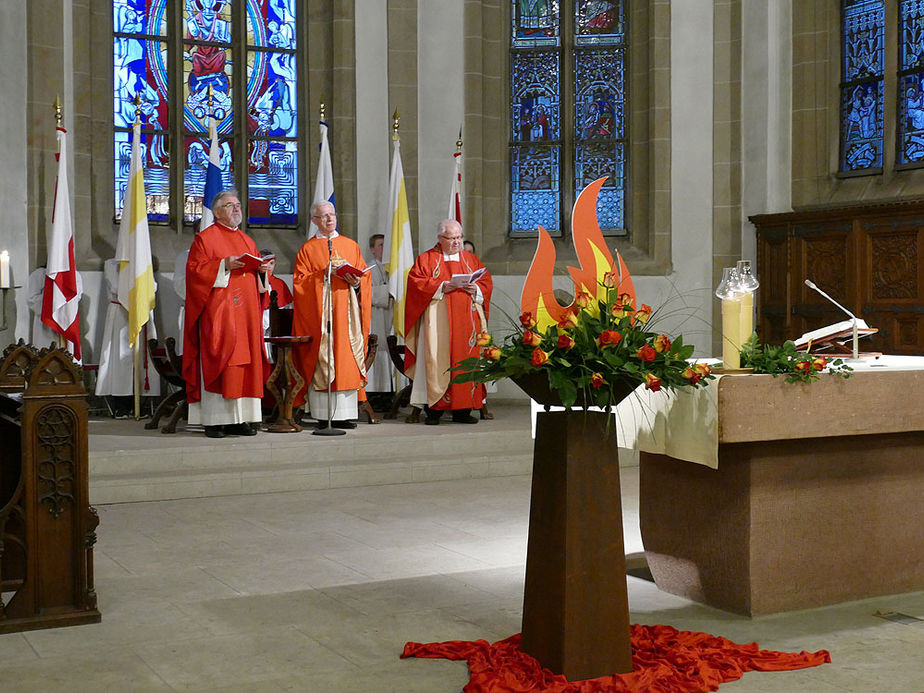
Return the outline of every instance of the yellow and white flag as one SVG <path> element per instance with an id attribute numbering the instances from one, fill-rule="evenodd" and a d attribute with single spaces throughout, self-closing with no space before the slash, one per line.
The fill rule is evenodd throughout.
<path id="1" fill-rule="evenodd" d="M 133 131 L 130 172 L 124 200 L 119 234 L 115 258 L 120 261 L 118 299 L 129 315 L 129 347 L 134 348 L 139 333 L 149 317 L 155 305 L 155 290 L 143 175 L 141 160 L 140 123 L 136 121 Z"/>
<path id="2" fill-rule="evenodd" d="M 407 275 L 413 265 L 415 256 L 413 251 L 405 183 L 400 155 L 400 141 L 395 139 L 389 186 L 389 203 L 386 227 L 390 231 L 385 234 L 383 257 L 387 258 L 387 269 L 389 277 L 389 292 L 394 300 L 393 321 L 395 333 L 403 339 L 405 335 L 404 319 L 405 315 Z"/>

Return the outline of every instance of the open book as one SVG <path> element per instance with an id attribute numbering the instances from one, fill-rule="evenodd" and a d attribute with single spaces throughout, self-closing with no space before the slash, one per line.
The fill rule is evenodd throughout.
<path id="1" fill-rule="evenodd" d="M 245 253 L 238 258 L 244 265 L 243 269 L 246 271 L 257 271 L 263 263 L 275 259 L 275 255 L 271 254 L 264 257 L 260 257 L 247 253 Z"/>
<path id="2" fill-rule="evenodd" d="M 852 352 L 853 326 L 853 320 L 845 320 L 803 334 L 799 339 L 793 340 L 796 349 L 804 349 L 808 348 L 816 350 L 831 348 L 843 352 Z M 877 328 L 870 328 L 864 320 L 857 319 L 857 331 L 859 337 L 867 336 L 878 332 Z"/>
<path id="3" fill-rule="evenodd" d="M 348 275 L 358 276 L 360 277 L 371 269 L 372 265 L 367 265 L 366 269 L 360 269 L 345 261 L 344 263 L 334 268 L 333 273 L 339 277 L 344 278 Z"/>
<path id="4" fill-rule="evenodd" d="M 458 288 L 467 284 L 476 282 L 481 276 L 483 276 L 486 270 L 482 267 L 469 274 L 453 274 L 449 282 L 451 286 Z"/>

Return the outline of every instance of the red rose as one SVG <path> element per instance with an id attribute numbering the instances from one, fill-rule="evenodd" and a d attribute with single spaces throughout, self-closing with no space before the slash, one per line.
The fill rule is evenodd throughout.
<path id="1" fill-rule="evenodd" d="M 577 317 L 575 313 L 568 309 L 562 316 L 558 323 L 558 327 L 562 329 L 569 329 L 574 328 L 577 324 Z"/>
<path id="2" fill-rule="evenodd" d="M 527 346 L 536 347 L 541 343 L 541 336 L 533 330 L 528 330 L 523 333 L 522 343 Z"/>
<path id="3" fill-rule="evenodd" d="M 638 349 L 635 356 L 644 362 L 651 362 L 656 358 L 657 354 L 656 350 L 646 343 L 645 345 Z"/>
<path id="4" fill-rule="evenodd" d="M 540 366 L 548 362 L 548 353 L 543 351 L 539 348 L 535 348 L 532 353 L 530 361 L 533 366 Z"/>
<path id="5" fill-rule="evenodd" d="M 698 371 L 690 367 L 686 367 L 682 374 L 683 378 L 690 381 L 692 384 L 696 384 L 701 380 L 702 376 Z"/>
<path id="6" fill-rule="evenodd" d="M 812 362 L 812 367 L 816 370 L 820 371 L 824 370 L 827 366 L 827 359 L 823 356 L 816 356 Z"/>
<path id="7" fill-rule="evenodd" d="M 693 367 L 703 378 L 711 373 L 711 368 L 708 364 L 702 363 L 696 363 Z"/>
<path id="8" fill-rule="evenodd" d="M 479 332 L 476 338 L 476 346 L 483 347 L 489 346 L 492 342 L 492 338 L 491 335 L 485 332 Z"/>
<path id="9" fill-rule="evenodd" d="M 482 356 L 485 358 L 496 361 L 500 360 L 501 354 L 501 349 L 495 346 L 491 346 L 486 348 L 482 350 Z"/>
<path id="10" fill-rule="evenodd" d="M 593 388 L 598 388 L 605 384 L 605 381 L 603 377 L 599 372 L 596 372 L 591 375 L 590 383 Z"/>
<path id="11" fill-rule="evenodd" d="M 523 312 L 519 317 L 522 326 L 527 329 L 531 329 L 537 325 L 537 321 L 535 316 L 530 312 Z"/>
<path id="12" fill-rule="evenodd" d="M 561 349 L 566 350 L 573 348 L 576 342 L 569 336 L 565 334 L 560 335 L 557 343 L 557 348 Z"/>
<path id="13" fill-rule="evenodd" d="M 614 347 L 622 340 L 622 335 L 618 332 L 614 330 L 607 330 L 602 332 L 596 341 L 599 348 Z"/>
<path id="14" fill-rule="evenodd" d="M 795 365 L 795 370 L 800 373 L 804 374 L 808 374 L 811 370 L 811 362 L 804 360 L 799 360 Z"/>
<path id="15" fill-rule="evenodd" d="M 588 307 L 593 301 L 593 297 L 588 293 L 584 291 L 579 291 L 574 299 L 574 305 L 581 309 Z"/>
<path id="16" fill-rule="evenodd" d="M 652 308 L 647 304 L 642 304 L 642 306 L 637 310 L 635 315 L 636 319 L 643 323 L 647 323 L 652 313 Z"/>
<path id="17" fill-rule="evenodd" d="M 660 390 L 661 386 L 661 379 L 655 376 L 651 373 L 645 373 L 645 388 L 655 392 Z"/>
<path id="18" fill-rule="evenodd" d="M 654 349 L 659 353 L 664 353 L 668 351 L 671 346 L 671 342 L 667 335 L 659 334 L 655 339 L 653 343 Z"/>

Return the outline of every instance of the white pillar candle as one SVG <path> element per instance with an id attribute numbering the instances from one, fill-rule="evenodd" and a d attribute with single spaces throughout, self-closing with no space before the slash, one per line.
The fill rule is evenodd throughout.
<path id="1" fill-rule="evenodd" d="M 740 336 L 742 300 L 739 295 L 734 298 L 725 298 L 721 300 L 722 316 L 722 357 L 724 370 L 735 370 L 740 368 L 740 349 L 742 341 Z"/>
<path id="2" fill-rule="evenodd" d="M 741 301 L 740 328 L 739 336 L 742 344 L 750 338 L 753 332 L 753 310 L 754 292 L 747 291 L 742 294 Z"/>
<path id="3" fill-rule="evenodd" d="M 10 278 L 9 255 L 7 250 L 3 250 L 0 254 L 0 288 L 10 288 Z"/>

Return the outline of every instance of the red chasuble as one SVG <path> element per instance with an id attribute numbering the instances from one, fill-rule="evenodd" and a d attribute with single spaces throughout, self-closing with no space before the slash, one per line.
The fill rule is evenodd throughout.
<path id="1" fill-rule="evenodd" d="M 255 243 L 244 233 L 216 223 L 195 235 L 186 265 L 186 293 L 183 362 L 183 376 L 186 382 L 188 402 L 200 402 L 200 362 L 204 389 L 230 399 L 263 396 L 263 386 L 269 367 L 263 342 L 262 317 L 263 308 L 255 273 L 238 269 L 231 271 L 227 287 L 219 288 L 214 286 L 222 258 L 249 253 L 259 256 Z"/>
<path id="2" fill-rule="evenodd" d="M 322 342 L 323 294 L 325 276 L 328 264 L 328 245 L 326 236 L 318 236 L 305 242 L 296 257 L 293 278 L 294 297 L 293 334 L 314 337 L 308 345 L 298 345 L 293 354 L 296 365 L 308 385 L 296 396 L 295 404 L 304 402 L 315 372 Z M 369 272 L 362 275 L 359 296 L 353 295 L 359 302 L 360 322 L 351 340 L 349 315 L 350 307 L 350 294 L 355 292 L 342 278 L 332 275 L 332 320 L 334 377 L 331 389 L 335 391 L 359 390 L 364 386 L 366 379 L 363 363 L 369 331 L 371 310 L 371 284 Z M 367 267 L 357 242 L 339 235 L 331 240 L 335 266 L 344 260 L 360 269 Z M 316 387 L 317 390 L 326 390 L 326 373 L 323 387 Z"/>
<path id="3" fill-rule="evenodd" d="M 459 252 L 459 261 L 447 261 L 438 245 L 418 256 L 408 275 L 405 320 L 407 331 L 405 363 L 406 368 L 413 366 L 422 355 L 416 354 L 418 336 L 424 313 L 443 282 L 450 280 L 453 274 L 471 273 L 484 266 L 477 256 L 466 251 Z M 448 341 L 449 363 L 453 365 L 464 359 L 478 355 L 479 348 L 475 344 L 477 334 L 483 329 L 473 296 L 462 290 L 444 293 L 442 301 L 448 313 L 449 337 Z M 483 404 L 485 393 L 484 385 L 469 383 L 449 385 L 437 402 L 429 402 L 430 408 L 443 410 L 480 408 Z M 477 282 L 484 300 L 482 307 L 487 321 L 493 284 L 490 273 L 486 271 Z M 424 367 L 422 360 L 418 367 Z"/>

